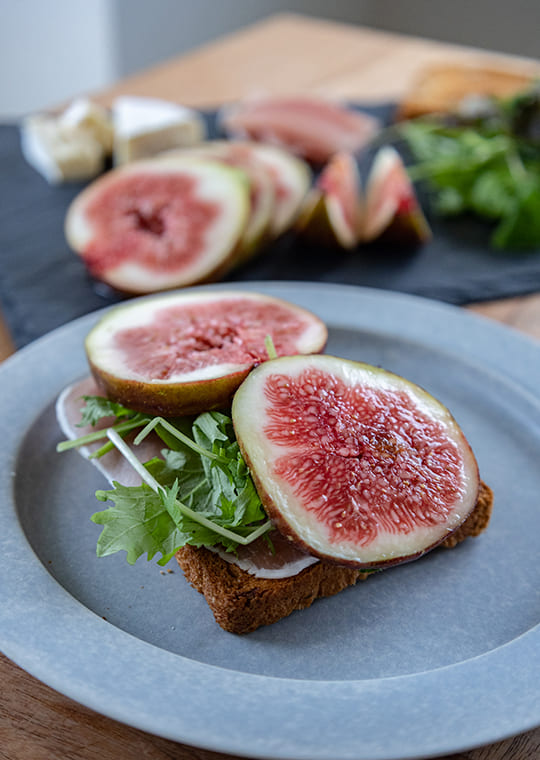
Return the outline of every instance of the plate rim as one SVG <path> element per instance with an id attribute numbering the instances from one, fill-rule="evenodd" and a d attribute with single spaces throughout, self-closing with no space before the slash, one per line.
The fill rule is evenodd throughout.
<path id="1" fill-rule="evenodd" d="M 457 690 L 464 677 L 497 673 L 508 686 L 516 680 L 516 656 L 540 663 L 540 626 L 536 626 L 510 642 L 469 660 L 422 673 L 358 681 L 302 681 L 242 673 L 196 662 L 143 642 L 105 622 L 75 599 L 49 575 L 28 544 L 17 519 L 13 483 L 16 452 L 27 428 L 37 415 L 44 397 L 38 391 L 29 404 L 21 430 L 6 430 L 5 393 L 0 399 L 0 427 L 11 448 L 2 463 L 0 518 L 7 526 L 0 537 L 0 576 L 6 575 L 0 587 L 0 643 L 5 654 L 28 672 L 74 700 L 116 720 L 172 740 L 215 751 L 253 757 L 282 758 L 400 760 L 456 752 L 500 740 L 537 726 L 540 718 L 531 707 L 533 689 L 540 698 L 540 686 L 528 681 L 524 667 L 519 672 L 524 699 L 513 689 L 498 698 L 501 704 L 490 704 L 490 712 L 472 722 L 464 714 L 465 705 L 471 709 L 482 693 L 468 683 L 469 698 L 454 706 L 454 719 L 460 716 L 461 737 L 452 739 L 450 719 L 443 746 L 434 734 L 415 741 L 414 747 L 402 736 L 382 744 L 375 735 L 363 735 L 364 745 L 357 747 L 359 720 L 373 724 L 374 713 L 382 707 L 404 711 L 413 694 L 422 706 L 422 692 L 437 693 L 443 681 L 446 697 L 450 685 Z M 540 343 L 513 329 L 451 305 L 416 296 L 358 286 L 312 282 L 222 282 L 196 289 L 235 289 L 274 293 L 291 301 L 315 298 L 319 310 L 336 301 L 334 308 L 359 298 L 388 308 L 379 314 L 382 332 L 397 318 L 391 311 L 414 313 L 416 321 L 429 314 L 430 324 L 449 321 L 451 328 L 465 330 L 464 342 L 458 347 L 476 364 L 481 359 L 532 395 L 540 374 Z M 177 714 L 164 710 L 163 699 L 159 699 L 152 713 L 145 699 L 145 676 L 156 678 L 165 666 L 175 671 L 168 688 L 170 696 L 183 685 L 204 700 L 204 692 L 220 687 L 231 701 L 225 712 L 230 723 L 245 699 L 246 687 L 265 707 L 265 722 L 249 719 L 249 738 L 208 734 L 208 725 L 191 715 L 192 724 L 179 726 Z M 53 600 L 57 627 L 60 623 L 80 637 L 63 656 L 73 658 L 82 633 L 92 633 L 91 655 L 98 657 L 105 641 L 113 650 L 124 643 L 129 657 L 107 656 L 108 686 L 85 681 L 96 668 L 79 662 L 79 678 L 69 680 L 69 662 L 57 663 L 58 646 L 47 649 L 46 642 L 28 633 L 20 640 L 20 626 L 11 605 L 24 588 L 29 595 L 37 578 L 47 597 L 32 611 L 46 620 Z M 339 745 L 315 746 L 318 730 L 298 742 L 291 724 L 279 737 L 260 733 L 269 714 L 286 719 L 283 709 L 283 689 L 287 690 L 289 703 L 315 714 L 322 709 L 322 696 L 334 698 L 333 719 L 339 718 L 338 707 L 346 699 L 360 699 L 360 712 Z M 0 367 L 0 385 L 13 382 L 30 362 L 56 343 L 81 344 L 68 367 L 84 358 L 80 334 L 114 305 L 85 315 L 36 340 L 9 359 Z M 140 657 L 144 660 L 131 677 L 133 694 L 138 684 L 140 698 L 130 697 L 122 689 L 110 692 L 113 684 Z M 405 333 L 422 333 L 421 321 L 402 326 Z M 438 335 L 437 345 L 452 345 L 453 335 Z M 46 385 L 54 384 L 54 368 L 48 370 Z M 16 566 L 19 572 L 14 579 L 9 572 Z M 511 712 L 506 701 L 512 693 Z M 478 337 L 485 339 L 478 351 Z M 362 315 L 355 315 L 354 322 L 362 321 Z M 369 693 L 368 708 L 362 704 Z M 500 721 L 493 716 L 499 709 Z"/>

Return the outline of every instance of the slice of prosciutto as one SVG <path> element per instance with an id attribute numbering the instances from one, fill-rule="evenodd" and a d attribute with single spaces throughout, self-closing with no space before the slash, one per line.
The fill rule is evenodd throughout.
<path id="1" fill-rule="evenodd" d="M 379 121 L 367 113 L 353 110 L 345 106 L 325 99 L 312 96 L 275 96 L 252 98 L 224 108 L 221 117 L 221 125 L 229 135 L 279 145 L 315 164 L 325 163 L 337 152 L 358 152 L 372 139 L 380 127 Z"/>
<path id="2" fill-rule="evenodd" d="M 318 560 L 298 549 L 275 530 L 270 535 L 274 551 L 270 549 L 269 544 L 261 538 L 246 546 L 238 545 L 237 554 L 230 553 L 215 547 L 208 547 L 226 561 L 257 577 L 266 578 L 281 578 L 294 576 L 310 565 L 315 564 Z M 93 378 L 87 377 L 67 387 L 59 396 L 56 403 L 56 414 L 58 423 L 65 437 L 72 440 L 98 429 L 103 429 L 114 423 L 114 418 L 104 418 L 95 426 L 78 426 L 81 416 L 81 409 L 84 405 L 83 397 L 101 395 Z M 119 451 L 113 449 L 101 457 L 90 460 L 111 484 L 116 481 L 125 486 L 134 486 L 142 484 L 140 477 Z M 125 439 L 132 447 L 140 461 L 145 462 L 160 454 L 164 442 L 156 435 L 151 433 L 143 442 L 135 447 L 132 443 L 134 435 Z M 88 459 L 92 453 L 103 445 L 102 441 L 78 448 L 79 454 Z"/>

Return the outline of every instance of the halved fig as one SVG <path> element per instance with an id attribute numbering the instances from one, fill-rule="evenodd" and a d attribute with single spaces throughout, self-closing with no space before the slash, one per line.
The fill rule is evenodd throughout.
<path id="1" fill-rule="evenodd" d="M 360 190 L 360 180 L 356 162 L 351 154 L 339 153 L 334 156 L 325 168 L 307 197 L 297 223 L 298 232 L 316 243 L 350 249 L 355 247 L 359 242 L 363 215 L 362 210 L 363 203 Z"/>
<path id="2" fill-rule="evenodd" d="M 476 504 L 479 488 L 479 475 L 476 460 L 461 429 L 445 407 L 420 387 L 384 370 L 368 365 L 325 355 L 278 358 L 254 369 L 236 392 L 231 409 L 238 441 L 266 510 L 280 532 L 310 554 L 336 563 L 360 568 L 389 566 L 414 559 L 441 543 L 464 522 Z"/>
<path id="3" fill-rule="evenodd" d="M 323 349 L 327 338 L 327 330 L 323 322 L 312 313 L 288 302 L 266 295 L 240 291 L 193 292 L 188 291 L 138 300 L 109 310 L 88 335 L 85 344 L 89 365 L 99 387 L 107 397 L 135 410 L 163 416 L 180 416 L 223 407 L 229 403 L 234 392 L 253 367 L 269 358 L 265 340 L 269 335 L 278 355 L 316 352 Z"/>
<path id="4" fill-rule="evenodd" d="M 139 295 L 219 279 L 232 265 L 249 216 L 249 188 L 244 174 L 235 169 L 212 162 L 175 156 L 165 161 L 158 158 L 131 164 L 111 171 L 91 184 L 72 202 L 66 217 L 65 230 L 68 243 L 81 256 L 92 275 L 120 291 Z"/>
<path id="5" fill-rule="evenodd" d="M 221 124 L 229 134 L 281 146 L 315 164 L 324 164 L 337 152 L 356 152 L 365 146 L 379 129 L 379 121 L 367 113 L 352 110 L 344 105 L 317 96 L 295 95 L 291 96 L 272 96 L 251 98 L 224 108 L 221 115 Z"/>
<path id="6" fill-rule="evenodd" d="M 385 146 L 377 152 L 366 184 L 366 203 L 362 239 L 367 242 L 382 238 L 386 240 L 409 244 L 423 243 L 431 237 L 431 231 L 399 153 L 392 146 Z"/>

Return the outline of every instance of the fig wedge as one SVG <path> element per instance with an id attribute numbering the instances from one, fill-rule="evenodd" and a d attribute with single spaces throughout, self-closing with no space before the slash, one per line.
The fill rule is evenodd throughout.
<path id="1" fill-rule="evenodd" d="M 335 155 L 327 165 L 307 197 L 296 227 L 302 236 L 315 243 L 348 249 L 355 248 L 359 244 L 363 214 L 363 203 L 360 188 L 360 179 L 356 162 L 353 156 L 347 153 L 341 153 Z"/>
<path id="2" fill-rule="evenodd" d="M 253 167 L 257 173 L 264 172 L 272 184 L 273 192 L 272 206 L 267 231 L 271 238 L 277 237 L 288 230 L 293 224 L 299 213 L 305 197 L 311 185 L 312 175 L 308 164 L 300 158 L 277 146 L 248 141 L 237 140 L 233 141 L 216 140 L 206 142 L 199 146 L 189 150 L 188 155 L 216 158 L 239 168 Z"/>
<path id="3" fill-rule="evenodd" d="M 379 239 L 411 245 L 424 243 L 431 238 L 431 230 L 420 205 L 399 153 L 391 146 L 385 146 L 377 151 L 367 182 L 364 220 L 362 238 L 365 243 Z"/>

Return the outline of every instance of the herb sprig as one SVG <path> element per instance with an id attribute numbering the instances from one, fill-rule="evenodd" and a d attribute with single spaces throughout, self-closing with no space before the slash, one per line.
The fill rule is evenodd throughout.
<path id="1" fill-rule="evenodd" d="M 150 559 L 160 552 L 159 564 L 166 564 L 179 548 L 187 544 L 199 547 L 220 545 L 228 551 L 235 551 L 239 544 L 246 544 L 267 533 L 273 525 L 267 518 L 235 437 L 231 418 L 219 412 L 204 412 L 193 421 L 184 419 L 169 420 L 138 413 L 99 397 L 85 397 L 81 424 L 95 426 L 99 421 L 111 417 L 111 424 L 102 429 L 58 445 L 60 451 L 102 440 L 108 441 L 92 456 L 103 456 L 112 446 L 116 447 L 141 476 L 142 485 L 128 487 L 114 481 L 112 489 L 95 492 L 97 500 L 113 503 L 108 508 L 93 515 L 92 520 L 103 527 L 97 546 L 98 557 L 124 550 L 131 565 L 144 553 Z M 134 440 L 135 446 L 154 431 L 166 446 L 160 456 L 142 464 L 121 436 L 137 428 L 141 429 Z"/>
<path id="2" fill-rule="evenodd" d="M 405 122 L 397 128 L 397 134 L 404 139 L 414 158 L 414 164 L 408 168 L 411 179 L 425 182 L 430 189 L 434 212 L 446 216 L 469 212 L 496 223 L 490 242 L 496 249 L 529 249 L 540 248 L 540 89 L 536 88 L 504 101 L 488 100 L 483 112 L 473 117 L 423 118 Z"/>

